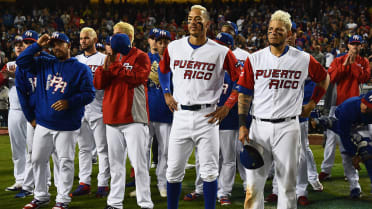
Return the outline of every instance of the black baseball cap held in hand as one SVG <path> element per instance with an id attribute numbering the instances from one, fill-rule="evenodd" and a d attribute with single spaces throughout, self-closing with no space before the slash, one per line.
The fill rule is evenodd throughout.
<path id="1" fill-rule="evenodd" d="M 262 156 L 263 154 L 263 147 L 257 143 L 251 140 L 250 141 L 249 143 L 245 143 L 243 148 L 240 153 L 240 160 L 243 166 L 248 169 L 257 169 L 263 166 L 264 165 L 264 161 Z"/>

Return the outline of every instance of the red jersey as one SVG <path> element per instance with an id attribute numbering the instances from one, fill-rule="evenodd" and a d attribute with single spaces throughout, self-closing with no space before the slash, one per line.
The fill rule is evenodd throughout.
<path id="1" fill-rule="evenodd" d="M 151 66 L 150 61 L 146 53 L 134 47 L 133 47 L 127 55 L 118 54 L 115 61 L 109 66 L 108 70 L 104 70 L 102 66 L 96 70 L 94 78 L 94 87 L 97 89 L 104 89 L 104 96 L 102 108 L 103 114 L 103 120 L 105 124 L 124 124 L 137 122 L 140 123 L 148 123 L 149 119 L 148 110 L 148 103 L 146 82 L 150 72 Z"/>
<path id="2" fill-rule="evenodd" d="M 330 77 L 331 82 L 337 84 L 337 98 L 336 105 L 340 104 L 347 99 L 351 97 L 358 96 L 360 95 L 359 84 L 367 82 L 370 77 L 370 70 L 369 63 L 367 59 L 360 56 L 357 56 L 354 63 L 344 66 L 343 64 L 348 56 L 348 54 L 334 59 L 330 66 L 328 70 Z"/>

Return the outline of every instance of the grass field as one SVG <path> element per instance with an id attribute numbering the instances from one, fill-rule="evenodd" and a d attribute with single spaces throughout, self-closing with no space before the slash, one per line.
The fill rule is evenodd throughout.
<path id="1" fill-rule="evenodd" d="M 372 197 L 369 179 L 364 166 L 360 174 L 360 182 L 363 192 L 363 196 L 361 200 L 352 200 L 348 198 L 349 192 L 349 184 L 343 180 L 343 170 L 339 153 L 337 153 L 334 167 L 332 171 L 332 179 L 328 181 L 324 182 L 324 192 L 315 192 L 309 191 L 309 198 L 312 203 L 308 206 L 298 208 L 315 209 L 372 209 Z M 15 192 L 5 192 L 4 189 L 14 183 L 13 170 L 13 165 L 11 159 L 11 151 L 8 136 L 0 136 L 0 209 L 21 209 L 27 203 L 32 200 L 32 196 L 24 199 L 14 199 Z M 94 164 L 93 169 L 92 195 L 82 197 L 74 198 L 70 205 L 70 209 L 103 209 L 106 204 L 106 199 L 96 199 L 94 195 L 97 181 L 96 178 L 98 166 Z M 240 178 L 237 177 L 232 196 L 232 205 L 223 207 L 218 204 L 216 208 L 243 209 L 244 196 Z M 158 192 L 156 185 L 155 169 L 151 169 L 151 186 L 152 198 L 156 209 L 167 209 L 166 198 L 161 198 Z M 183 183 L 181 196 L 183 197 L 186 193 L 191 192 L 194 188 L 195 170 L 191 169 L 186 171 L 185 179 Z M 180 208 L 187 209 L 204 209 L 204 204 L 203 200 L 197 200 L 194 202 L 187 202 L 180 200 Z M 124 203 L 124 209 L 134 209 L 139 208 L 136 203 L 136 199 L 128 196 L 129 192 L 134 188 L 126 188 L 126 193 Z M 319 145 L 312 146 L 316 161 L 318 165 L 318 170 L 323 157 L 323 148 Z M 51 203 L 46 208 L 53 208 L 56 192 L 55 187 L 51 187 L 50 191 L 52 195 Z M 75 180 L 73 189 L 75 189 L 78 182 L 77 174 L 79 161 L 75 160 Z M 271 192 L 271 180 L 266 184 L 265 195 Z M 267 204 L 264 208 L 273 209 L 277 206 L 273 204 Z M 129 177 L 129 168 L 127 171 Z"/>

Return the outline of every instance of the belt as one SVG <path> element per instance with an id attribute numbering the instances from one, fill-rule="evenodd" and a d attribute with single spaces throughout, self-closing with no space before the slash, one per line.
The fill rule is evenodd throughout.
<path id="1" fill-rule="evenodd" d="M 296 119 L 296 116 L 286 118 L 272 119 L 265 119 L 257 118 L 254 116 L 252 116 L 253 119 L 261 121 L 266 122 L 276 123 L 287 122 L 291 120 Z"/>
<path id="2" fill-rule="evenodd" d="M 181 109 L 185 110 L 196 111 L 198 110 L 207 108 L 212 106 L 212 104 L 198 104 L 196 105 L 181 105 Z"/>

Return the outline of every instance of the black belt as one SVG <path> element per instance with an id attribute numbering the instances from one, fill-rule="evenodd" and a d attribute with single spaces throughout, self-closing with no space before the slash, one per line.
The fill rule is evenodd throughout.
<path id="1" fill-rule="evenodd" d="M 203 108 L 207 108 L 212 106 L 212 104 L 207 104 L 203 105 L 197 104 L 199 105 L 181 105 L 181 109 L 186 110 L 195 111 L 199 110 Z"/>
<path id="2" fill-rule="evenodd" d="M 257 118 L 254 116 L 251 117 L 254 119 L 259 120 L 264 122 L 279 123 L 284 122 L 290 120 L 296 119 L 296 116 L 295 116 L 288 118 L 271 119 L 263 119 Z"/>

